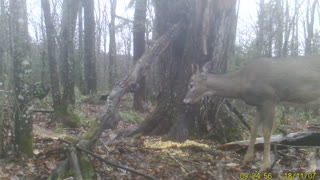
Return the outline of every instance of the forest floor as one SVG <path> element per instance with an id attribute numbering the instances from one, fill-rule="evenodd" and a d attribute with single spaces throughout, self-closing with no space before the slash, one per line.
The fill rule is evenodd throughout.
<path id="1" fill-rule="evenodd" d="M 195 179 L 223 179 L 227 180 L 252 179 L 320 179 L 319 171 L 314 172 L 310 164 L 312 161 L 314 149 L 290 148 L 282 149 L 277 152 L 283 156 L 275 164 L 271 173 L 259 173 L 259 165 L 261 162 L 261 152 L 256 152 L 256 161 L 244 167 L 241 167 L 241 161 L 245 152 L 244 149 L 223 150 L 218 148 L 220 144 L 216 144 L 211 140 L 205 140 L 194 138 L 183 143 L 179 143 L 168 141 L 162 141 L 161 137 L 151 137 L 137 136 L 133 138 L 117 138 L 113 131 L 107 131 L 103 135 L 95 147 L 94 152 L 106 159 L 136 170 L 159 179 L 167 180 L 186 179 L 194 180 Z M 16 158 L 9 154 L 8 158 L 0 160 L 0 179 L 8 179 L 12 180 L 25 179 L 33 179 L 37 180 L 46 179 L 64 158 L 66 144 L 61 143 L 57 139 L 65 135 L 71 135 L 78 136 L 84 133 L 89 125 L 85 125 L 81 128 L 67 129 L 61 128 L 58 130 L 48 126 L 48 114 L 35 113 L 34 120 L 35 125 L 34 130 L 34 156 L 31 158 Z M 143 177 L 129 172 L 106 164 L 90 156 L 90 160 L 94 168 L 94 179 L 127 180 L 131 179 L 135 180 L 146 179 Z M 79 115 L 83 118 L 95 118 L 104 106 L 100 105 L 81 104 L 77 107 L 80 111 Z M 307 126 L 306 122 L 289 117 L 290 124 L 287 129 L 290 132 L 305 130 Z M 134 122 L 121 121 L 115 130 L 136 126 Z M 73 179 L 72 176 L 64 178 L 69 180 Z"/>

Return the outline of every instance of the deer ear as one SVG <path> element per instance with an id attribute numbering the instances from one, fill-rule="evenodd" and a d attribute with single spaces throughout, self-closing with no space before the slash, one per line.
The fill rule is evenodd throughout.
<path id="1" fill-rule="evenodd" d="M 211 69 L 212 65 L 212 61 L 209 61 L 203 65 L 202 70 L 204 73 L 209 73 Z"/>

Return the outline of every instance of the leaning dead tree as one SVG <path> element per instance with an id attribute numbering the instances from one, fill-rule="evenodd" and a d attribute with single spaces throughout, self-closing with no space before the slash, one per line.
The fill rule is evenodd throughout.
<path id="1" fill-rule="evenodd" d="M 177 23 L 166 33 L 159 38 L 151 49 L 143 55 L 140 59 L 135 65 L 131 73 L 122 81 L 115 86 L 109 95 L 104 111 L 100 114 L 97 120 L 101 122 L 100 125 L 86 145 L 87 148 L 91 148 L 99 138 L 103 132 L 107 129 L 112 129 L 116 126 L 120 119 L 119 115 L 118 110 L 119 103 L 122 97 L 127 93 L 134 92 L 139 86 L 138 82 L 144 75 L 149 68 L 151 64 L 157 60 L 158 58 L 174 40 L 183 29 L 182 23 Z"/>

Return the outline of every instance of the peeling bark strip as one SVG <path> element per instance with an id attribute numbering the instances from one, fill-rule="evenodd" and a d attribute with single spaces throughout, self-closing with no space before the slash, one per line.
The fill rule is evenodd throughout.
<path id="1" fill-rule="evenodd" d="M 202 26 L 202 46 L 204 55 L 207 55 L 208 51 L 207 42 L 208 36 L 209 38 L 210 25 L 214 19 L 216 13 L 222 12 L 225 10 L 230 10 L 236 3 L 236 1 L 234 0 L 206 0 L 206 6 L 205 11 L 203 15 Z M 198 6 L 197 10 L 201 10 L 200 6 L 201 1 L 198 1 L 196 4 L 197 8 Z"/>
<path id="2" fill-rule="evenodd" d="M 131 73 L 122 81 L 113 88 L 109 96 L 107 101 L 105 109 L 96 120 L 101 122 L 99 127 L 91 138 L 87 144 L 87 147 L 91 148 L 105 130 L 105 129 L 109 128 L 111 129 L 115 127 L 120 119 L 117 108 L 121 99 L 123 95 L 129 92 L 134 92 L 137 88 L 139 86 L 138 82 L 144 75 L 147 69 L 149 69 L 150 65 L 158 59 L 158 58 L 174 40 L 183 29 L 182 22 L 176 24 L 166 33 L 160 37 L 158 39 L 154 45 L 149 51 L 145 53 L 135 65 Z"/>

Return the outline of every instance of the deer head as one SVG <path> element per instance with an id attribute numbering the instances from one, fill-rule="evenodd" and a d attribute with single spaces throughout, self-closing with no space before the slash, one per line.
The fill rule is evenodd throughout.
<path id="1" fill-rule="evenodd" d="M 208 64 L 204 65 L 202 71 L 200 71 L 199 65 L 192 65 L 192 74 L 188 88 L 189 88 L 187 93 L 183 101 L 184 103 L 189 104 L 193 104 L 197 102 L 202 98 L 205 96 L 215 95 L 213 94 L 215 94 L 213 90 L 213 89 L 208 88 L 207 81 L 207 75 L 209 68 L 208 69 L 209 64 L 207 63 Z"/>

